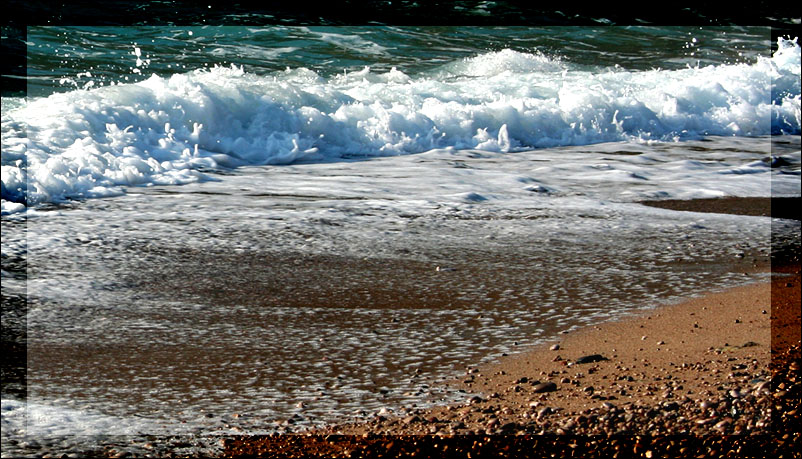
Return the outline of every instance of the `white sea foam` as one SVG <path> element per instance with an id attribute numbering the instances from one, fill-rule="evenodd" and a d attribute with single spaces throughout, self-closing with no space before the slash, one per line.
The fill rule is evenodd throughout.
<path id="1" fill-rule="evenodd" d="M 161 419 L 151 419 L 140 416 L 111 416 L 86 407 L 76 408 L 55 404 L 4 398 L 2 402 L 2 423 L 3 457 L 28 457 L 35 451 L 59 450 L 64 451 L 86 451 L 105 439 L 116 439 L 130 448 L 138 442 L 140 446 L 146 442 L 144 435 L 157 435 L 235 433 L 209 423 L 197 422 L 191 428 L 188 424 Z M 145 453 L 152 447 L 145 446 Z"/>
<path id="2" fill-rule="evenodd" d="M 48 405 L 32 402 L 25 402 L 12 399 L 2 399 L 2 419 L 3 431 L 12 436 L 23 436 L 27 435 L 52 437 L 63 436 L 88 435 L 130 435 L 153 430 L 151 423 L 144 419 L 128 418 L 119 418 L 86 411 Z"/>
<path id="3" fill-rule="evenodd" d="M 386 156 L 419 153 L 437 149 L 473 149 L 491 152 L 521 151 L 546 147 L 613 142 L 675 141 L 708 135 L 745 136 L 800 133 L 800 48 L 796 41 L 779 39 L 779 48 L 772 58 L 760 58 L 752 64 L 720 65 L 680 70 L 627 71 L 620 69 L 586 69 L 545 56 L 505 50 L 455 62 L 429 74 L 408 75 L 396 69 L 380 74 L 369 69 L 324 78 L 307 68 L 291 69 L 266 76 L 255 75 L 238 66 L 218 67 L 165 77 L 155 75 L 140 83 L 79 90 L 34 100 L 3 113 L 2 212 L 15 213 L 38 203 L 118 195 L 131 186 L 185 184 L 215 177 L 204 172 L 215 168 L 325 160 L 359 156 Z M 359 37 L 354 36 L 345 44 L 359 47 Z"/>

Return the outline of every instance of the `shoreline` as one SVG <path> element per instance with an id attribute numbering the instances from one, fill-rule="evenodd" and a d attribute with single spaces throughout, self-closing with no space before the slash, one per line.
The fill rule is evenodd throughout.
<path id="1" fill-rule="evenodd" d="M 224 457 L 264 455 L 272 457 L 400 457 L 424 454 L 480 455 L 506 449 L 517 457 L 541 457 L 547 452 L 563 458 L 579 453 L 586 457 L 609 457 L 626 451 L 650 455 L 647 451 L 672 451 L 678 457 L 715 457 L 738 450 L 740 456 L 764 456 L 769 450 L 780 455 L 798 449 L 799 364 L 800 284 L 799 254 L 784 252 L 772 262 L 771 279 L 667 305 L 611 322 L 586 327 L 561 336 L 552 341 L 484 366 L 467 368 L 464 377 L 445 384 L 473 395 L 467 404 L 414 409 L 365 422 L 337 425 L 300 433 L 223 438 Z M 783 218 L 800 218 L 792 208 L 799 198 L 776 200 L 765 198 L 737 198 L 733 199 L 688 201 L 657 206 L 678 210 L 719 212 L 749 215 L 783 214 Z"/>
<path id="2" fill-rule="evenodd" d="M 475 397 L 470 403 L 393 412 L 303 431 L 298 423 L 271 435 L 145 436 L 141 445 L 125 439 L 88 447 L 82 453 L 94 457 L 176 457 L 202 455 L 218 457 L 381 457 L 494 455 L 506 450 L 513 457 L 605 457 L 667 451 L 678 457 L 717 457 L 738 450 L 740 456 L 764 456 L 767 450 L 779 457 L 800 445 L 798 429 L 799 381 L 799 238 L 792 238 L 791 243 L 776 243 L 770 256 L 733 260 L 733 272 L 742 273 L 751 284 L 689 300 L 702 303 L 729 293 L 731 300 L 716 300 L 730 305 L 728 314 L 739 311 L 734 302 L 744 302 L 751 315 L 724 316 L 718 309 L 704 309 L 706 317 L 693 310 L 668 314 L 686 303 L 663 303 L 670 297 L 652 299 L 655 309 L 635 311 L 614 321 L 557 334 L 562 328 L 554 328 L 555 340 L 539 346 L 516 347 L 516 354 L 478 367 L 467 367 L 462 377 L 452 381 L 441 380 L 434 384 L 439 394 L 465 391 L 465 400 Z M 757 212 L 771 211 L 774 201 L 767 198 L 727 199 L 733 204 L 757 206 Z M 337 263 L 350 263 L 347 259 L 320 258 L 314 266 L 323 275 L 337 271 Z M 694 337 L 714 331 L 720 336 L 711 342 L 691 341 L 680 333 L 687 329 Z M 371 273 L 379 278 L 399 274 L 392 266 L 372 266 Z M 598 354 L 607 359 L 578 364 L 580 357 Z M 642 320 L 647 329 L 633 328 L 634 320 Z M 731 329 L 748 335 L 732 339 Z M 225 294 L 213 301 L 236 301 Z M 629 350 L 625 350 L 623 335 L 630 340 Z M 495 255 L 488 251 L 477 260 Z M 727 332 L 726 341 L 721 340 L 722 329 Z M 617 325 L 623 330 L 616 333 L 610 331 Z M 761 277 L 770 270 L 778 275 Z M 659 362 L 657 357 L 674 356 Z M 673 319 L 681 316 L 684 325 Z M 509 334 L 501 337 L 512 343 Z"/>

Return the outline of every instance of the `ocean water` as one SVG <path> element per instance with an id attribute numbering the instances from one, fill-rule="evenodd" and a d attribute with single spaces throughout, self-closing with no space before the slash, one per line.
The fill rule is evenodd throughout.
<path id="1" fill-rule="evenodd" d="M 709 290 L 751 281 L 743 272 L 769 258 L 772 235 L 799 244 L 799 221 L 673 211 L 639 205 L 645 199 L 800 196 L 800 47 L 793 36 L 774 40 L 766 27 L 207 27 L 28 27 L 27 97 L 2 99 L 2 231 L 4 328 L 27 338 L 26 385 L 3 382 L 3 454 L 77 450 L 102 447 L 141 448 L 152 435 L 190 435 L 199 447 L 214 449 L 216 435 L 283 431 L 466 397 L 437 384 L 471 366 L 555 337 L 561 331 Z"/>

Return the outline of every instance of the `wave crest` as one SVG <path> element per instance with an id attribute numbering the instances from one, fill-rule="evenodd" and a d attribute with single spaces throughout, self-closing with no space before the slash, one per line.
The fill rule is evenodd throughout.
<path id="1" fill-rule="evenodd" d="M 590 71 L 542 55 L 503 50 L 452 63 L 437 73 L 410 76 L 396 69 L 379 74 L 368 68 L 326 79 L 309 69 L 295 69 L 264 76 L 248 73 L 242 66 L 218 67 L 165 77 L 154 76 L 140 83 L 74 91 L 39 99 L 3 115 L 2 200 L 5 213 L 38 203 L 119 194 L 130 185 L 181 184 L 209 178 L 202 170 L 246 165 L 285 164 L 299 161 L 417 153 L 437 148 L 474 149 L 501 152 L 514 150 L 628 140 L 672 140 L 709 135 L 742 135 L 795 134 L 800 132 L 800 48 L 796 40 L 781 40 L 773 57 L 751 64 L 723 65 L 700 68 L 630 72 L 617 69 Z"/>

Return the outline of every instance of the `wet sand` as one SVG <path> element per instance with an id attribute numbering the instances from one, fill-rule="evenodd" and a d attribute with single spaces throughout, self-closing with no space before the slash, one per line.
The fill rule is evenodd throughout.
<path id="1" fill-rule="evenodd" d="M 719 457 L 734 453 L 739 457 L 792 457 L 799 448 L 800 267 L 798 248 L 774 251 L 771 280 L 708 294 L 675 305 L 665 306 L 616 322 L 597 325 L 557 337 L 552 341 L 483 367 L 467 368 L 463 377 L 447 384 L 472 395 L 468 403 L 424 410 L 412 409 L 362 422 L 331 426 L 320 430 L 290 435 L 230 437 L 222 441 L 226 458 L 259 455 L 273 457 L 378 457 L 507 455 L 513 457 L 624 457 L 628 456 Z M 731 199 L 671 204 L 674 210 L 709 211 L 754 215 L 777 214 L 777 202 L 767 199 Z M 783 217 L 799 218 L 787 201 L 783 200 Z"/>
<path id="2" fill-rule="evenodd" d="M 672 200 L 650 201 L 642 203 L 650 206 L 673 210 L 698 212 L 721 213 L 756 216 L 771 216 L 775 218 L 799 219 L 799 210 L 802 198 L 798 197 L 766 198 L 731 198 L 718 198 L 687 200 Z"/>

